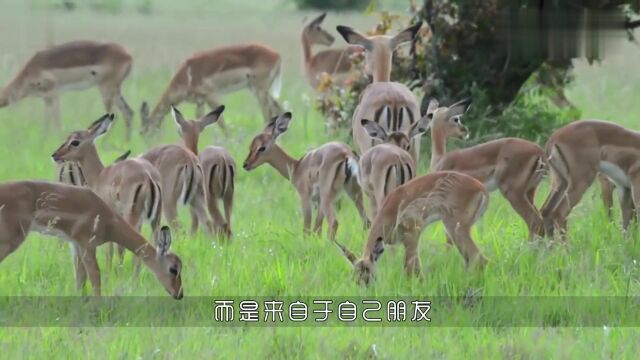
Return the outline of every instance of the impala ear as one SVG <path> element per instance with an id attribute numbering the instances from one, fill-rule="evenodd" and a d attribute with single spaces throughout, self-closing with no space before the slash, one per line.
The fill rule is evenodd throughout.
<path id="1" fill-rule="evenodd" d="M 120 162 L 127 159 L 131 153 L 131 150 L 127 150 L 127 151 L 114 160 L 114 163 Z"/>
<path id="2" fill-rule="evenodd" d="M 391 39 L 391 48 L 394 49 L 400 45 L 408 42 L 412 42 L 422 25 L 422 21 L 419 22 L 409 27 L 398 34 Z"/>
<path id="3" fill-rule="evenodd" d="M 169 252 L 172 240 L 171 232 L 169 226 L 163 226 L 160 231 L 156 233 L 156 239 L 155 239 L 157 251 L 157 256 L 160 257 L 164 256 Z"/>
<path id="4" fill-rule="evenodd" d="M 378 237 L 374 246 L 374 248 L 370 256 L 370 260 L 373 262 L 377 261 L 384 251 L 384 246 L 382 237 Z"/>
<path id="5" fill-rule="evenodd" d="M 112 113 L 108 113 L 103 116 L 99 119 L 95 121 L 89 126 L 88 130 L 94 139 L 108 132 L 116 116 Z"/>
<path id="6" fill-rule="evenodd" d="M 338 242 L 334 240 L 334 242 L 338 247 L 349 262 L 353 265 L 357 259 L 357 257 L 348 249 L 344 246 Z"/>
<path id="7" fill-rule="evenodd" d="M 181 113 L 175 106 L 171 105 L 171 110 L 172 116 L 175 122 L 178 126 L 181 132 L 183 128 L 187 123 L 184 117 Z"/>
<path id="8" fill-rule="evenodd" d="M 377 123 L 373 121 L 366 119 L 362 119 L 361 124 L 371 138 L 379 140 L 383 142 L 387 140 L 388 135 L 384 129 Z"/>
<path id="9" fill-rule="evenodd" d="M 340 25 L 336 27 L 337 30 L 345 40 L 349 44 L 360 46 L 369 51 L 372 49 L 372 42 L 368 38 L 349 27 Z"/>
<path id="10" fill-rule="evenodd" d="M 428 113 L 419 120 L 412 125 L 409 132 L 409 138 L 413 138 L 414 137 L 419 136 L 427 132 L 431 126 L 432 114 L 432 112 L 430 117 Z"/>
<path id="11" fill-rule="evenodd" d="M 198 120 L 198 122 L 199 130 L 202 131 L 207 127 L 217 122 L 220 117 L 225 109 L 225 105 L 220 105 L 215 109 Z"/>
<path id="12" fill-rule="evenodd" d="M 317 26 L 321 24 L 325 18 L 327 14 L 326 15 L 326 11 L 325 13 L 323 13 L 316 18 L 310 22 L 310 25 L 315 26 Z"/>
<path id="13" fill-rule="evenodd" d="M 447 112 L 447 118 L 449 118 L 462 115 L 466 112 L 467 112 L 470 107 L 472 102 L 472 98 L 469 97 L 459 101 L 450 106 Z"/>
<path id="14" fill-rule="evenodd" d="M 276 117 L 272 124 L 273 132 L 274 137 L 276 137 L 287 131 L 292 117 L 292 113 L 290 112 L 286 112 Z"/>

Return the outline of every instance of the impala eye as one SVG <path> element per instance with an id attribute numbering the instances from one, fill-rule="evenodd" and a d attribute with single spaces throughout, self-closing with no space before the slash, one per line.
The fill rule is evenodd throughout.
<path id="1" fill-rule="evenodd" d="M 172 275 L 177 276 L 178 274 L 178 269 L 175 267 L 173 267 L 169 269 L 169 271 Z"/>
<path id="2" fill-rule="evenodd" d="M 260 152 L 264 152 L 266 149 L 266 147 L 264 146 L 260 146 L 262 147 L 259 147 L 257 151 Z"/>
<path id="3" fill-rule="evenodd" d="M 76 147 L 80 145 L 80 141 L 78 140 L 74 140 L 69 143 L 69 145 L 73 147 Z"/>

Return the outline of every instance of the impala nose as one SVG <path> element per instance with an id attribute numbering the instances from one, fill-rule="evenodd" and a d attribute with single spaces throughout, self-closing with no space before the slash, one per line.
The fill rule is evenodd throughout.
<path id="1" fill-rule="evenodd" d="M 250 169 L 250 165 L 248 163 L 244 163 L 243 165 L 243 169 L 247 171 L 251 170 Z"/>

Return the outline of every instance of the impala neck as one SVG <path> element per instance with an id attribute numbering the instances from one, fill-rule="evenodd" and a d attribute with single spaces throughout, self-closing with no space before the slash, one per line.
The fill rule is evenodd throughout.
<path id="1" fill-rule="evenodd" d="M 291 179 L 292 175 L 300 162 L 287 154 L 279 145 L 275 144 L 269 152 L 265 157 L 265 161 L 273 167 L 284 177 L 289 180 Z"/>
<path id="2" fill-rule="evenodd" d="M 124 219 L 117 217 L 111 231 L 112 236 L 110 240 L 122 246 L 130 251 L 140 258 L 145 264 L 148 267 L 155 273 L 160 272 L 160 266 L 158 262 L 157 251 L 155 247 L 151 244 L 139 233 L 134 230 Z"/>
<path id="3" fill-rule="evenodd" d="M 301 37 L 302 39 L 303 54 L 304 58 L 305 66 L 308 66 L 312 56 L 311 51 L 311 45 L 304 32 L 303 32 Z"/>
<path id="4" fill-rule="evenodd" d="M 375 55 L 375 63 L 373 67 L 373 82 L 389 82 L 391 73 L 391 64 L 392 54 L 388 54 L 385 52 L 381 52 Z"/>
<path id="5" fill-rule="evenodd" d="M 198 155 L 198 148 L 199 134 L 187 133 L 188 134 L 183 134 L 183 144 L 187 149 L 193 153 L 193 154 Z"/>
<path id="6" fill-rule="evenodd" d="M 104 169 L 104 166 L 100 159 L 95 146 L 90 146 L 85 152 L 83 157 L 79 162 L 85 176 L 87 183 L 91 188 L 96 185 L 100 177 L 100 175 Z"/>
<path id="7" fill-rule="evenodd" d="M 432 155 L 431 160 L 430 167 L 432 171 L 440 160 L 446 153 L 446 135 L 443 130 L 436 127 L 431 127 L 431 134 L 432 140 L 431 149 Z"/>

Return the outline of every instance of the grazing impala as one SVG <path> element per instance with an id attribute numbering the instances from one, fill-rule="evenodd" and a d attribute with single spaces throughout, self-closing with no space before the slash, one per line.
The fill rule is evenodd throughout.
<path id="1" fill-rule="evenodd" d="M 56 163 L 57 182 L 58 181 L 66 184 L 80 186 L 88 186 L 86 179 L 78 162 L 73 162 L 70 161 L 66 162 Z M 115 159 L 114 163 L 116 163 L 125 160 L 130 156 L 131 150 L 128 150 L 117 158 Z"/>
<path id="2" fill-rule="evenodd" d="M 618 187 L 623 221 L 623 230 L 627 230 L 635 211 L 640 216 L 640 133 L 610 122 L 595 120 L 584 120 L 571 123 L 555 131 L 548 140 L 545 148 L 553 177 L 553 189 L 541 210 L 546 234 L 552 236 L 557 228 L 563 238 L 566 233 L 566 218 L 570 212 L 578 203 L 599 172 L 605 174 Z"/>
<path id="3" fill-rule="evenodd" d="M 149 243 L 95 193 L 87 188 L 55 183 L 36 181 L 20 181 L 0 184 L 0 262 L 19 247 L 31 231 L 57 236 L 72 243 L 74 251 L 74 266 L 78 291 L 84 291 L 87 275 L 92 285 L 94 296 L 101 296 L 101 286 L 100 271 L 96 257 L 96 248 L 107 242 L 114 242 L 135 254 L 154 274 L 170 295 L 179 300 L 183 297 L 181 278 L 182 266 L 180 258 L 169 251 L 171 242 L 171 234 L 169 228 L 165 226 L 155 234 L 156 249 Z"/>
<path id="4" fill-rule="evenodd" d="M 165 212 L 165 217 L 172 227 L 178 227 L 177 216 L 178 203 L 189 204 L 192 216 L 192 223 L 191 232 L 196 233 L 199 224 L 204 225 L 207 232 L 225 233 L 224 222 L 217 219 L 213 224 L 207 213 L 206 207 L 208 202 L 205 184 L 206 179 L 197 155 L 193 150 L 193 146 L 197 147 L 197 134 L 187 130 L 182 126 L 187 122 L 176 108 L 172 106 L 172 114 L 185 143 L 181 145 L 171 144 L 163 145 L 153 148 L 141 156 L 152 163 L 158 170 L 162 176 L 163 204 Z M 213 111 L 204 116 L 196 123 L 202 129 L 218 121 L 225 107 L 220 106 Z"/>
<path id="5" fill-rule="evenodd" d="M 428 130 L 429 122 L 426 117 L 412 125 L 409 134 L 398 132 L 387 133 L 380 125 L 364 118 L 361 123 L 371 138 L 384 142 L 369 149 L 361 156 L 360 163 L 359 182 L 363 190 L 369 198 L 372 211 L 372 218 L 375 218 L 382 205 L 387 194 L 399 186 L 413 179 L 416 173 L 416 163 L 409 153 L 412 138 L 421 135 Z"/>
<path id="6" fill-rule="evenodd" d="M 367 86 L 360 96 L 360 102 L 353 114 L 352 123 L 353 138 L 360 152 L 363 153 L 373 146 L 373 142 L 367 134 L 361 123 L 361 119 L 369 119 L 379 124 L 387 132 L 401 131 L 408 133 L 410 128 L 420 117 L 418 102 L 411 90 L 403 84 L 390 81 L 391 68 L 393 51 L 400 45 L 412 41 L 423 23 L 419 22 L 394 36 L 377 36 L 367 37 L 346 26 L 338 26 L 337 30 L 349 44 L 360 46 L 365 49 L 365 72 L 373 76 L 373 83 Z M 412 140 L 412 147 L 410 152 L 417 162 L 421 138 L 417 137 Z"/>
<path id="7" fill-rule="evenodd" d="M 466 99 L 447 107 L 439 107 L 437 100 L 431 100 L 426 116 L 431 118 L 432 153 L 431 166 L 431 171 L 457 171 L 472 176 L 483 183 L 489 192 L 499 190 L 527 225 L 530 239 L 537 235 L 542 235 L 542 218 L 534 203 L 535 191 L 547 172 L 544 150 L 536 144 L 519 138 L 504 138 L 481 144 L 468 148 L 446 153 L 446 140 L 451 137 L 464 138 L 468 137 L 468 129 L 461 123 L 461 116 L 467 110 L 470 103 L 470 99 Z"/>
<path id="8" fill-rule="evenodd" d="M 227 46 L 197 53 L 185 60 L 180 66 L 155 107 L 151 113 L 141 113 L 143 128 L 143 133 L 159 127 L 164 116 L 169 112 L 172 105 L 176 106 L 185 101 L 196 103 L 197 107 L 197 118 L 203 117 L 205 103 L 214 109 L 220 105 L 219 100 L 220 96 L 246 88 L 252 92 L 260 104 L 265 121 L 282 111 L 276 99 L 279 95 L 281 84 L 281 57 L 275 50 L 259 44 Z M 224 128 L 223 119 L 217 122 Z"/>
<path id="9" fill-rule="evenodd" d="M 198 144 L 200 133 L 219 119 L 225 108 L 223 104 L 211 113 L 197 120 L 187 120 L 176 108 L 172 108 L 173 115 L 180 131 L 184 147 L 198 157 L 204 174 L 204 182 L 206 197 L 206 202 L 216 230 L 226 236 L 231 238 L 231 213 L 233 204 L 234 184 L 236 169 L 235 161 L 225 148 L 217 146 L 208 146 L 202 152 L 198 154 Z M 192 210 L 192 220 L 193 228 L 197 227 L 199 219 Z M 218 204 L 221 199 L 223 203 L 225 215 L 221 215 Z"/>
<path id="10" fill-rule="evenodd" d="M 336 38 L 322 28 L 321 25 L 326 16 L 325 12 L 303 27 L 301 38 L 303 51 L 304 71 L 307 80 L 314 90 L 318 88 L 323 73 L 331 75 L 333 82 L 341 84 L 348 80 L 348 76 L 352 68 L 351 56 L 359 51 L 359 47 L 350 47 L 342 49 L 328 49 L 312 54 L 312 49 L 313 45 L 331 46 Z"/>
<path id="11" fill-rule="evenodd" d="M 342 244 L 337 243 L 348 260 L 352 263 L 359 281 L 367 285 L 375 276 L 376 264 L 384 250 L 384 246 L 401 242 L 405 249 L 405 259 L 404 268 L 408 275 L 419 275 L 421 271 L 419 255 L 419 239 L 422 232 L 430 223 L 442 221 L 448 235 L 461 254 L 467 266 L 474 265 L 483 267 L 487 262 L 471 237 L 471 227 L 483 214 L 487 207 L 489 196 L 483 184 L 471 177 L 460 173 L 445 171 L 432 173 L 414 179 L 398 187 L 387 196 L 380 211 L 372 223 L 364 249 L 363 254 L 359 259 Z"/>
<path id="12" fill-rule="evenodd" d="M 67 90 L 76 89 L 82 89 L 95 86 L 99 89 L 107 112 L 112 112 L 114 105 L 122 112 L 125 122 L 128 140 L 131 135 L 133 112 L 121 94 L 121 85 L 130 72 L 132 65 L 132 58 L 125 48 L 115 43 L 103 43 L 91 41 L 74 41 L 51 47 L 36 53 L 23 67 L 15 78 L 6 86 L 0 89 L 0 108 L 16 102 L 24 98 L 33 96 L 43 98 L 46 106 L 46 118 L 60 125 L 59 94 Z"/>
<path id="13" fill-rule="evenodd" d="M 309 233 L 311 225 L 313 202 L 319 203 L 319 210 L 317 214 L 314 229 L 316 233 L 320 232 L 325 216 L 329 227 L 329 239 L 334 240 L 338 225 L 334 208 L 334 203 L 340 191 L 344 189 L 353 201 L 357 208 L 364 224 L 368 223 L 362 200 L 362 193 L 357 181 L 358 165 L 356 156 L 347 145 L 337 142 L 330 142 L 306 153 L 301 159 L 297 160 L 292 157 L 276 144 L 276 139 L 287 130 L 292 116 L 289 111 L 273 119 L 260 134 L 254 137 L 251 143 L 249 153 L 244 163 L 243 168 L 248 171 L 253 170 L 264 163 L 268 163 L 278 171 L 282 176 L 291 181 L 301 199 L 305 234 Z"/>
<path id="14" fill-rule="evenodd" d="M 65 142 L 53 153 L 52 158 L 56 163 L 67 162 L 78 162 L 88 185 L 92 189 L 119 214 L 125 218 L 133 228 L 139 231 L 143 220 L 149 221 L 154 234 L 160 229 L 160 225 L 162 206 L 162 193 L 159 185 L 160 175 L 156 169 L 147 161 L 143 159 L 130 159 L 121 161 L 105 167 L 99 158 L 95 144 L 97 138 L 109 131 L 114 119 L 114 114 L 107 114 L 94 122 L 85 130 L 75 131 L 70 134 Z M 110 244 L 107 255 L 108 268 L 111 268 L 114 245 Z M 119 259 L 122 264 L 124 248 L 119 247 Z M 136 260 L 136 275 L 139 271 L 140 263 Z"/>

